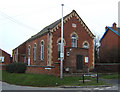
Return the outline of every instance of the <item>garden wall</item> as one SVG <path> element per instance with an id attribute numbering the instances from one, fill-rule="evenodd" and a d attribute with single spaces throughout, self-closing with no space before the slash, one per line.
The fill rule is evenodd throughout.
<path id="1" fill-rule="evenodd" d="M 95 71 L 94 69 L 95 72 L 108 73 L 119 72 L 120 68 L 120 63 L 96 63 L 95 66 Z"/>
<path id="2" fill-rule="evenodd" d="M 26 73 L 30 73 L 39 74 L 45 74 L 59 76 L 60 75 L 59 68 L 59 66 L 54 66 L 56 67 L 52 66 L 43 66 L 31 65 L 32 66 L 27 66 L 27 68 Z"/>

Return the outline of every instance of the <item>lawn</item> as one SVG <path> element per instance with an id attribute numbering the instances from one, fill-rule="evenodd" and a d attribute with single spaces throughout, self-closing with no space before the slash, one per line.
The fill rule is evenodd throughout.
<path id="1" fill-rule="evenodd" d="M 3 71 L 2 74 L 2 81 L 4 81 L 11 84 L 22 85 L 32 86 L 41 87 L 49 87 L 62 86 L 66 86 L 64 85 L 68 86 L 72 85 L 70 86 L 84 86 L 88 85 L 86 86 L 91 85 L 104 85 L 106 84 L 100 81 L 98 82 L 100 83 L 96 83 L 96 78 L 86 77 L 85 78 L 85 79 L 90 80 L 92 81 L 88 82 L 85 82 L 83 85 L 82 81 L 82 77 L 64 77 L 62 80 L 58 77 L 52 75 L 36 74 L 21 74 L 13 73 L 9 73 L 5 71 Z"/>
<path id="2" fill-rule="evenodd" d="M 105 79 L 116 79 L 120 78 L 120 74 L 116 73 L 112 74 L 100 74 L 100 76 L 98 77 Z"/>

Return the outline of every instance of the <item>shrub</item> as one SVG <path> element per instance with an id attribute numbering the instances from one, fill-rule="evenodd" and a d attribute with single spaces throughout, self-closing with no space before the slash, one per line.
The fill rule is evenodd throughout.
<path id="1" fill-rule="evenodd" d="M 27 67 L 25 63 L 18 62 L 14 62 L 16 63 L 13 63 L 6 65 L 6 71 L 10 73 L 25 73 L 26 69 L 26 67 Z"/>

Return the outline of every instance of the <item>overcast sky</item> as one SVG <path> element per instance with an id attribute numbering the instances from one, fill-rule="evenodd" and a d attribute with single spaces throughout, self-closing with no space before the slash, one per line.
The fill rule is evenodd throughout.
<path id="1" fill-rule="evenodd" d="M 41 30 L 48 25 L 61 18 L 61 4 L 64 3 L 64 16 L 69 13 L 74 9 L 83 20 L 89 28 L 93 33 L 93 34 L 101 37 L 104 34 L 105 30 L 105 26 L 112 26 L 112 25 L 115 21 L 118 25 L 118 1 L 120 0 L 0 0 L 0 44 L 0 48 L 11 54 L 12 54 L 12 50 L 18 46 L 29 38 L 33 35 L 37 33 Z"/>

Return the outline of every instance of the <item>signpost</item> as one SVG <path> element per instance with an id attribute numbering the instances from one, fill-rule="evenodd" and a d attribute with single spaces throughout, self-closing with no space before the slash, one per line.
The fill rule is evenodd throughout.
<path id="1" fill-rule="evenodd" d="M 85 78 L 83 77 L 87 76 L 96 77 L 96 81 L 98 84 L 98 74 L 84 74 L 82 75 L 83 81 L 84 84 L 85 80 L 84 82 Z"/>

